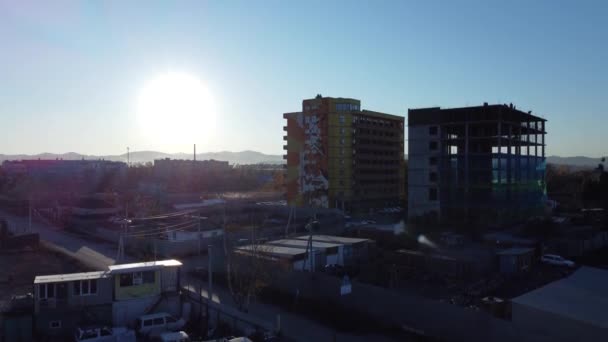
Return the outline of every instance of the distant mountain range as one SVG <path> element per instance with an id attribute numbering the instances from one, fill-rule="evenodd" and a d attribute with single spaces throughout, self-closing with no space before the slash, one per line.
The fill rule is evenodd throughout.
<path id="1" fill-rule="evenodd" d="M 239 152 L 223 151 L 221 152 L 215 152 L 197 153 L 197 160 L 205 160 L 212 159 L 222 161 L 227 161 L 231 164 L 257 164 L 261 163 L 276 164 L 282 164 L 283 160 L 281 155 L 271 155 L 253 151 L 243 151 Z M 63 154 L 44 153 L 33 155 L 26 155 L 22 154 L 16 155 L 8 155 L 0 154 L 0 162 L 7 160 L 36 159 L 53 159 L 76 160 L 84 159 L 91 160 L 99 159 L 127 162 L 127 154 L 98 156 L 99 155 L 85 155 L 72 152 Z M 182 153 L 166 153 L 154 151 L 135 151 L 130 153 L 129 160 L 133 163 L 141 163 L 152 162 L 156 159 L 162 159 L 166 158 L 175 159 L 192 159 L 192 154 Z"/>
<path id="2" fill-rule="evenodd" d="M 260 163 L 277 164 L 285 163 L 281 155 L 277 155 L 265 154 L 260 152 L 247 150 L 247 151 L 234 152 L 228 151 L 199 153 L 196 160 L 206 160 L 211 159 L 223 161 L 227 161 L 232 164 L 256 164 Z M 116 161 L 127 161 L 127 153 L 119 155 L 107 155 L 103 156 L 91 155 L 84 155 L 72 152 L 61 154 L 45 153 L 33 155 L 8 155 L 0 154 L 0 162 L 7 160 L 34 159 L 60 159 L 69 160 L 90 159 L 102 159 Z M 136 151 L 130 153 L 130 161 L 133 163 L 143 163 L 165 158 L 176 159 L 192 159 L 192 154 L 182 153 L 166 153 L 154 151 Z M 581 156 L 569 157 L 549 156 L 546 161 L 551 164 L 575 166 L 581 168 L 591 168 L 595 167 L 601 162 L 601 158 L 596 158 Z M 408 155 L 405 155 L 406 160 Z"/>
<path id="3" fill-rule="evenodd" d="M 598 166 L 602 162 L 601 158 L 595 158 L 582 156 L 568 157 L 552 156 L 547 157 L 547 162 L 550 164 L 563 165 L 567 165 L 586 168 L 586 167 L 593 168 Z"/>
<path id="4" fill-rule="evenodd" d="M 566 165 L 574 167 L 578 169 L 593 168 L 597 167 L 601 161 L 601 157 L 597 158 L 581 156 L 568 157 L 552 156 L 547 156 L 547 163 L 551 164 L 560 165 Z M 405 159 L 409 158 L 405 154 Z"/>

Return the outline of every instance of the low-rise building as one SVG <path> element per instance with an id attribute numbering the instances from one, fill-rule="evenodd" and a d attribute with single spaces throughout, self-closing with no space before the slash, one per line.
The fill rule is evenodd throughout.
<path id="1" fill-rule="evenodd" d="M 164 158 L 166 159 L 160 159 L 154 160 L 153 173 L 157 179 L 168 179 L 172 177 L 190 177 L 195 174 L 226 172 L 232 168 L 227 161 L 209 160 L 185 160 Z"/>
<path id="2" fill-rule="evenodd" d="M 37 276 L 34 281 L 34 329 L 36 334 L 44 336 L 64 336 L 73 332 L 76 327 L 91 324 L 112 324 L 112 310 L 113 290 L 108 271 Z"/>
<path id="3" fill-rule="evenodd" d="M 325 265 L 335 264 L 346 266 L 351 266 L 367 259 L 369 251 L 369 245 L 373 242 L 368 239 L 364 239 L 324 235 L 312 235 L 312 251 L 309 246 L 310 235 L 305 235 L 289 239 L 284 239 L 269 241 L 264 244 L 254 246 L 252 245 L 237 247 L 237 252 L 241 254 L 248 255 L 257 254 L 279 262 L 286 268 L 290 270 L 321 271 Z"/>
<path id="4" fill-rule="evenodd" d="M 71 335 L 77 327 L 94 325 L 133 326 L 138 316 L 159 311 L 166 312 L 177 316 L 181 314 L 181 300 L 179 295 L 181 262 L 174 260 L 159 261 L 114 265 L 105 271 L 37 276 L 34 281 L 34 332 L 40 336 L 55 336 L 59 338 Z"/>
<path id="5" fill-rule="evenodd" d="M 517 247 L 513 247 L 498 252 L 496 253 L 499 261 L 499 272 L 506 274 L 514 274 L 529 271 L 533 264 L 535 259 L 535 248 Z"/>
<path id="6" fill-rule="evenodd" d="M 318 255 L 319 263 L 326 263 L 318 266 L 322 267 L 327 264 L 333 264 L 344 265 L 344 250 L 343 245 L 339 244 L 315 241 L 313 239 L 311 246 L 314 253 Z M 283 239 L 268 242 L 269 245 L 290 247 L 299 248 L 306 250 L 309 248 L 309 244 L 308 240 L 300 239 L 302 240 L 294 239 Z"/>
<path id="7" fill-rule="evenodd" d="M 109 266 L 109 273 L 112 279 L 113 290 L 112 316 L 114 326 L 131 326 L 139 316 L 159 310 L 178 316 L 181 312 L 181 303 L 179 295 L 180 283 L 180 270 L 182 263 L 176 260 L 163 260 L 158 261 L 124 264 Z"/>
<path id="8" fill-rule="evenodd" d="M 374 242 L 373 240 L 364 238 L 357 238 L 340 236 L 324 235 L 313 235 L 312 240 L 316 242 L 334 243 L 339 244 L 344 265 L 356 264 L 367 260 L 369 256 L 369 251 Z M 309 236 L 307 235 L 297 237 L 295 239 L 308 240 Z"/>
<path id="9" fill-rule="evenodd" d="M 286 270 L 308 270 L 310 263 L 307 257 L 306 249 L 297 247 L 276 246 L 270 245 L 261 245 L 257 246 L 249 245 L 236 247 L 235 252 L 240 255 L 249 257 L 258 256 L 270 261 L 277 263 L 282 268 Z"/>

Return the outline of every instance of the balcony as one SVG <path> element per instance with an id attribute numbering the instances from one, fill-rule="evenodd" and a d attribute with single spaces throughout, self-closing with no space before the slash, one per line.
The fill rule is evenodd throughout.
<path id="1" fill-rule="evenodd" d="M 283 150 L 288 150 L 288 145 L 283 145 Z"/>
<path id="2" fill-rule="evenodd" d="M 284 160 L 287 160 L 287 154 L 284 154 L 283 157 Z"/>
<path id="3" fill-rule="evenodd" d="M 283 129 L 286 133 L 288 130 L 287 126 L 283 126 Z"/>
<path id="4" fill-rule="evenodd" d="M 283 140 L 286 141 L 288 140 L 288 137 L 287 136 L 283 136 Z"/>

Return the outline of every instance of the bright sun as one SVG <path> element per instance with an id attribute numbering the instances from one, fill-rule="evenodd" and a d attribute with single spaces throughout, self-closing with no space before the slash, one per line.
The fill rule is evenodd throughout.
<path id="1" fill-rule="evenodd" d="M 176 72 L 169 72 L 151 80 L 141 91 L 138 98 L 137 107 L 138 118 L 144 135 L 156 144 L 171 148 L 182 148 L 193 143 L 206 141 L 214 131 L 215 117 L 215 110 L 211 95 L 199 79 L 188 74 Z"/>

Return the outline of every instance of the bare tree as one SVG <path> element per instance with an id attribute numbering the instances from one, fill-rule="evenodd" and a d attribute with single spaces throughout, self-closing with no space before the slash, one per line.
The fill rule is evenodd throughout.
<path id="1" fill-rule="evenodd" d="M 255 229 L 252 229 L 250 245 L 238 247 L 234 244 L 234 239 L 228 239 L 231 231 L 228 227 L 224 207 L 224 226 L 223 243 L 227 281 L 230 293 L 238 309 L 245 312 L 247 311 L 251 302 L 270 281 L 272 277 L 272 270 L 276 267 L 270 258 L 268 253 L 272 247 L 258 242 L 255 236 Z"/>

